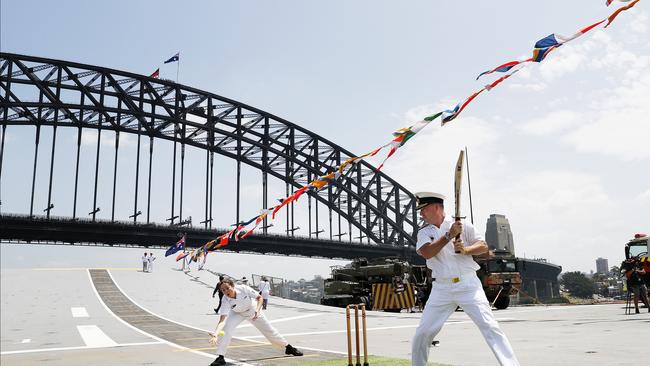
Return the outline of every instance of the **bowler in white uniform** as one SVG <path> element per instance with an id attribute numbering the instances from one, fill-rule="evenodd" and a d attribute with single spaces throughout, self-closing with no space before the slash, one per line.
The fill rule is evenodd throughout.
<path id="1" fill-rule="evenodd" d="M 284 337 L 271 325 L 262 312 L 262 296 L 252 288 L 246 285 L 235 285 L 231 279 L 227 278 L 221 282 L 220 287 L 224 294 L 219 311 L 219 315 L 227 315 L 223 329 L 223 336 L 217 335 L 217 345 L 216 354 L 219 356 L 212 362 L 210 366 L 218 366 L 227 365 L 224 358 L 227 349 L 230 343 L 235 329 L 242 321 L 247 320 L 261 332 L 267 339 L 272 344 L 277 347 L 284 348 L 286 355 L 301 356 L 304 354 L 290 345 Z"/>
<path id="2" fill-rule="evenodd" d="M 153 263 L 156 258 L 154 257 L 153 253 L 149 253 L 150 255 L 148 259 L 148 272 L 152 272 L 153 270 Z"/>
<path id="3" fill-rule="evenodd" d="M 444 214 L 444 195 L 428 192 L 415 193 L 421 216 L 428 225 L 418 231 L 416 247 L 418 254 L 425 258 L 427 266 L 432 270 L 433 283 L 431 292 L 423 312 L 421 320 L 414 337 L 412 347 L 412 366 L 423 366 L 427 364 L 430 347 L 434 338 L 440 331 L 445 322 L 459 305 L 478 327 L 501 366 L 518 366 L 519 363 L 507 338 L 500 328 L 492 313 L 491 308 L 476 273 L 479 267 L 471 255 L 480 255 L 488 252 L 488 247 L 481 235 L 476 233 L 474 227 L 467 223 L 456 222 Z M 460 240 L 453 239 L 460 233 Z"/>
<path id="4" fill-rule="evenodd" d="M 143 272 L 147 272 L 148 270 L 149 262 L 147 257 L 147 253 L 145 252 L 142 258 Z"/>

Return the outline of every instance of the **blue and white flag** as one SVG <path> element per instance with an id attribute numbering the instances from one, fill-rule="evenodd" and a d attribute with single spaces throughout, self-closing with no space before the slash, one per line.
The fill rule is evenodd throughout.
<path id="1" fill-rule="evenodd" d="M 179 251 L 181 251 L 185 249 L 185 236 L 183 236 L 178 242 L 169 247 L 165 253 L 165 257 L 169 256 Z"/>
<path id="2" fill-rule="evenodd" d="M 173 62 L 175 62 L 179 61 L 179 56 L 180 52 L 177 52 L 175 55 L 168 59 L 169 60 L 164 61 L 165 64 Z"/>

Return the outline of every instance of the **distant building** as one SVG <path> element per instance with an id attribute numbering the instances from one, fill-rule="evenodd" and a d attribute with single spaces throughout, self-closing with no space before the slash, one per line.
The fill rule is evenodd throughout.
<path id="1" fill-rule="evenodd" d="M 512 233 L 508 219 L 504 215 L 496 214 L 491 214 L 487 221 L 486 228 L 486 240 L 490 249 L 495 250 L 505 250 L 514 255 L 515 253 Z"/>
<path id="2" fill-rule="evenodd" d="M 606 274 L 609 272 L 608 259 L 602 258 L 599 257 L 596 261 L 596 273 L 601 274 Z"/>

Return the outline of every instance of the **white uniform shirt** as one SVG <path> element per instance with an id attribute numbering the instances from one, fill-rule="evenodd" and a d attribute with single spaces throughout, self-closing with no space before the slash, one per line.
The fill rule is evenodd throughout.
<path id="1" fill-rule="evenodd" d="M 268 299 L 270 292 L 270 283 L 267 281 L 262 281 L 259 286 L 259 290 L 261 294 L 264 299 Z"/>
<path id="2" fill-rule="evenodd" d="M 221 300 L 221 305 L 219 315 L 227 315 L 230 310 L 245 317 L 252 317 L 255 313 L 257 303 L 256 298 L 260 295 L 254 289 L 246 285 L 235 285 L 236 298 L 231 298 L 224 294 Z"/>
<path id="3" fill-rule="evenodd" d="M 472 273 L 480 268 L 471 255 L 460 255 L 455 253 L 453 239 L 446 245 L 434 256 L 426 261 L 427 267 L 431 269 L 433 278 L 447 278 L 458 277 Z M 450 217 L 446 216 L 439 229 L 433 225 L 428 225 L 418 231 L 416 249 L 418 250 L 425 244 L 436 241 L 447 233 L 454 221 Z M 463 221 L 463 230 L 461 238 L 465 246 L 470 246 L 479 240 L 483 240 L 482 236 L 476 233 L 475 228 L 470 224 Z"/>

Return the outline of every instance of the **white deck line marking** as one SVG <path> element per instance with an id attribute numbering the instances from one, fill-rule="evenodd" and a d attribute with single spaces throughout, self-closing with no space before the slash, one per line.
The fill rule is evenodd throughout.
<path id="1" fill-rule="evenodd" d="M 103 347 L 116 346 L 117 344 L 96 325 L 82 325 L 76 327 L 83 340 L 86 346 L 93 347 Z"/>
<path id="2" fill-rule="evenodd" d="M 117 288 L 122 292 L 122 294 L 134 304 L 147 312 L 167 321 L 190 328 L 205 332 L 212 332 L 215 330 L 209 330 L 203 329 L 166 318 L 147 309 L 139 304 L 127 295 L 121 288 L 117 283 L 110 272 L 111 271 L 107 271 L 107 272 Z M 323 352 L 328 352 L 338 354 L 348 354 L 345 352 L 304 347 L 305 346 L 300 346 L 300 348 Z M 246 340 L 251 342 L 260 343 L 267 343 L 246 337 L 231 337 L 234 339 Z M 254 366 L 252 365 L 243 363 L 226 358 L 227 362 L 242 366 Z M 190 352 L 202 353 L 204 352 L 190 350 Z M 257 338 L 261 338 L 265 336 L 254 337 Z M 178 346 L 182 348 L 186 348 L 187 347 Z M 161 341 L 168 342 L 163 340 Z"/>
<path id="3" fill-rule="evenodd" d="M 317 313 L 313 314 L 310 314 L 298 316 L 269 320 L 269 323 L 277 323 L 295 320 L 313 317 L 325 314 L 326 313 Z M 249 323 L 241 325 L 239 326 L 236 329 L 248 327 L 253 327 L 253 324 Z"/>
<path id="4" fill-rule="evenodd" d="M 0 355 L 24 354 L 25 353 L 50 352 L 59 351 L 80 350 L 84 350 L 106 348 L 113 348 L 120 347 L 137 346 L 152 345 L 165 344 L 162 342 L 155 341 L 157 342 L 145 342 L 135 343 L 117 344 L 113 346 L 92 347 L 88 346 L 67 347 L 51 348 L 35 349 L 25 350 L 11 351 L 1 352 Z"/>
<path id="5" fill-rule="evenodd" d="M 85 307 L 73 307 L 71 308 L 72 316 L 75 318 L 85 317 L 89 317 L 88 313 Z"/>
<path id="6" fill-rule="evenodd" d="M 196 327 L 169 319 L 159 315 L 147 309 L 136 302 L 125 293 L 120 287 L 112 276 L 109 270 L 107 272 L 117 288 L 121 291 L 123 295 L 133 303 L 149 313 L 159 317 L 160 318 L 179 325 L 205 332 L 213 332 L 213 330 L 207 330 Z M 328 352 L 336 354 L 346 355 L 348 353 L 345 352 L 329 350 L 300 346 L 301 349 L 306 349 L 316 351 L 324 352 Z M 231 337 L 234 339 L 246 340 L 251 342 L 260 343 L 266 343 L 251 338 L 254 337 Z M 247 366 L 253 366 L 248 364 L 242 363 L 237 363 L 237 361 L 230 360 L 226 358 L 226 361 L 235 363 L 236 365 Z M 195 353 L 202 353 L 204 352 L 198 351 L 189 351 Z M 257 336 L 253 338 L 261 338 L 265 336 Z M 178 346 L 181 348 L 185 348 L 186 347 Z M 168 341 L 162 340 L 166 343 Z"/>
<path id="7" fill-rule="evenodd" d="M 119 270 L 134 271 L 141 270 L 141 268 L 133 267 L 108 268 L 104 267 L 62 267 L 60 268 L 31 268 L 31 270 L 38 271 L 76 271 L 81 270 L 86 271 L 89 269 L 98 269 L 115 270 Z"/>
<path id="8" fill-rule="evenodd" d="M 31 339 L 23 339 L 20 343 L 24 344 L 26 343 L 30 343 L 31 341 Z"/>
<path id="9" fill-rule="evenodd" d="M 92 280 L 89 268 L 87 274 L 91 284 L 91 286 L 96 296 L 99 301 L 109 314 L 128 327 L 144 335 L 152 338 L 158 341 L 169 345 L 178 349 L 188 350 L 189 352 L 209 358 L 215 358 L 215 355 L 200 351 L 191 350 L 190 348 L 179 345 L 180 344 L 173 343 L 148 333 L 128 323 L 113 313 L 103 301 L 97 291 Z M 106 271 L 115 285 L 127 299 L 137 306 L 153 315 L 157 316 L 162 319 L 181 325 L 189 327 L 189 326 L 187 325 L 171 321 L 152 312 L 141 306 L 128 296 L 119 286 L 108 270 Z M 252 365 L 232 360 L 226 358 L 226 361 L 241 366 L 254 366 Z M 194 327 L 190 327 L 191 328 L 207 332 L 207 331 Z"/>

